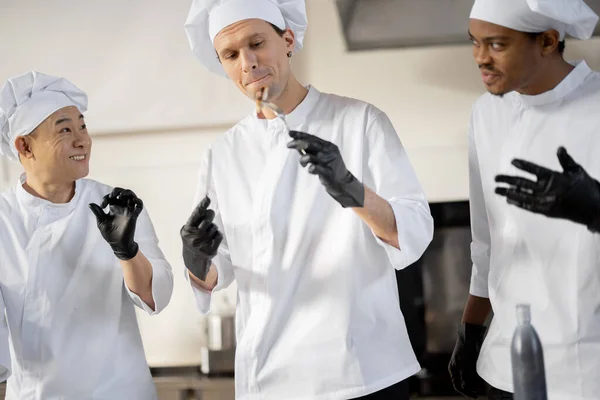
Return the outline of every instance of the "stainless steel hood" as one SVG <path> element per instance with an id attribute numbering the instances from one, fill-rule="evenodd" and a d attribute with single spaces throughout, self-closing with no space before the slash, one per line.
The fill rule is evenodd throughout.
<path id="1" fill-rule="evenodd" d="M 468 44 L 468 16 L 474 0 L 336 0 L 343 28 L 348 50 L 363 50 L 437 45 Z M 600 15 L 600 0 L 586 0 L 587 4 Z M 596 30 L 596 35 L 600 37 L 600 23 Z"/>

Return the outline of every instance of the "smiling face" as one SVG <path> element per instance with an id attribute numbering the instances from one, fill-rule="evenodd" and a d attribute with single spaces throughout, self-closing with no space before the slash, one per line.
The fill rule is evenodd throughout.
<path id="1" fill-rule="evenodd" d="M 83 116 L 76 106 L 69 106 L 56 111 L 43 121 L 30 135 L 18 137 L 15 142 L 22 163 L 28 176 L 35 176 L 42 182 L 58 184 L 65 183 L 71 183 L 88 175 L 89 171 L 89 162 L 92 142 L 87 130 Z"/>
<path id="2" fill-rule="evenodd" d="M 527 33 L 517 31 L 491 23 L 471 18 L 469 26 L 469 32 L 470 38 L 473 43 L 473 55 L 480 69 L 483 82 L 490 93 L 501 96 L 512 91 L 526 92 L 528 87 L 535 84 L 537 77 L 544 63 L 543 52 L 540 42 Z"/>
<path id="3" fill-rule="evenodd" d="M 274 101 L 285 91 L 291 76 L 291 70 L 288 53 L 293 50 L 295 42 L 294 35 L 291 30 L 286 30 L 280 35 L 268 22 L 258 19 L 249 19 L 232 24 L 220 31 L 214 41 L 214 46 L 220 61 L 228 76 L 245 95 L 254 101 L 257 92 L 263 87 L 267 87 L 269 91 L 269 101 Z"/>

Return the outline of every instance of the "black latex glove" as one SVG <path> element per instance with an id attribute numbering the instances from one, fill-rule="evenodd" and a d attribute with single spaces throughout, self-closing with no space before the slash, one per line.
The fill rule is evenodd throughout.
<path id="1" fill-rule="evenodd" d="M 223 238 L 217 227 L 213 222 L 215 215 L 214 211 L 209 209 L 210 199 L 206 196 L 193 212 L 186 223 L 182 228 L 180 232 L 183 244 L 183 257 L 185 265 L 192 274 L 201 280 L 205 280 L 214 257 Z"/>
<path id="2" fill-rule="evenodd" d="M 496 182 L 509 184 L 509 188 L 501 187 L 496 187 L 496 193 L 507 198 L 507 202 L 529 211 L 550 217 L 564 219 L 585 225 L 593 232 L 600 232 L 600 183 L 588 175 L 586 171 L 570 157 L 564 147 L 559 147 L 557 155 L 564 172 L 557 172 L 518 158 L 511 163 L 516 167 L 537 177 L 536 181 L 514 176 L 500 175 L 496 176 Z"/>
<path id="3" fill-rule="evenodd" d="M 347 170 L 338 147 L 334 144 L 312 135 L 302 132 L 294 131 L 290 131 L 290 135 L 294 140 L 288 143 L 287 147 L 291 149 L 304 150 L 306 154 L 301 156 L 300 161 L 301 165 L 305 167 L 310 164 L 308 171 L 312 174 L 318 175 L 321 182 L 329 194 L 344 207 L 364 207 L 364 202 L 365 190 L 363 184 Z"/>
<path id="4" fill-rule="evenodd" d="M 476 399 L 477 397 L 477 389 L 481 384 L 482 379 L 478 375 L 476 371 L 476 365 L 479 354 L 486 330 L 485 326 L 469 324 L 464 324 L 459 328 L 457 340 L 448 368 L 454 388 L 458 392 L 462 395 Z"/>
<path id="5" fill-rule="evenodd" d="M 120 188 L 114 188 L 112 192 L 104 197 L 100 206 L 93 203 L 89 205 L 97 220 L 97 225 L 103 237 L 111 247 L 117 257 L 121 260 L 127 261 L 133 258 L 137 255 L 139 248 L 138 244 L 134 241 L 134 237 L 137 219 L 143 208 L 143 201 L 137 197 L 133 191 Z M 102 210 L 110 205 L 108 214 Z"/>

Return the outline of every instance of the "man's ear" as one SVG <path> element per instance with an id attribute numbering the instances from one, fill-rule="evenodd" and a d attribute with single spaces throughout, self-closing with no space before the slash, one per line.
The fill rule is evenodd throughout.
<path id="1" fill-rule="evenodd" d="M 31 147 L 30 138 L 26 136 L 20 136 L 15 139 L 15 146 L 19 154 L 19 157 L 21 160 L 25 158 L 29 159 L 33 159 L 34 155 Z"/>
<path id="2" fill-rule="evenodd" d="M 553 54 L 558 48 L 560 41 L 560 37 L 559 33 L 555 30 L 550 30 L 540 34 L 538 38 L 541 48 L 542 56 L 547 56 Z"/>
<path id="3" fill-rule="evenodd" d="M 293 51 L 295 47 L 296 39 L 294 33 L 291 29 L 286 29 L 282 37 L 286 42 L 286 47 L 288 51 Z"/>

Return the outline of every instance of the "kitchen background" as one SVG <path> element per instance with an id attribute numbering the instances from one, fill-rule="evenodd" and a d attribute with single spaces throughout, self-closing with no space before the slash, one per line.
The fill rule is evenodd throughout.
<path id="1" fill-rule="evenodd" d="M 224 399 L 233 398 L 231 379 L 201 379 L 195 376 L 201 361 L 201 347 L 207 343 L 207 319 L 196 311 L 192 295 L 186 284 L 180 252 L 179 230 L 191 210 L 199 161 L 208 144 L 252 110 L 254 105 L 229 82 L 205 71 L 191 53 L 183 28 L 191 0 L 127 0 L 80 1 L 76 0 L 0 0 L 0 80 L 32 70 L 66 77 L 89 94 L 88 126 L 94 140 L 90 177 L 108 184 L 131 188 L 142 198 L 152 218 L 163 249 L 175 272 L 175 290 L 169 307 L 156 317 L 137 314 L 148 360 L 164 393 L 179 391 L 183 397 L 193 395 L 181 390 L 200 386 Z M 389 115 L 409 155 L 431 204 L 436 222 L 436 238 L 421 261 L 398 275 L 403 307 L 415 347 L 425 368 L 415 385 L 415 391 L 425 394 L 450 394 L 445 367 L 455 339 L 454 332 L 467 294 L 470 268 L 466 131 L 471 105 L 484 92 L 467 37 L 468 14 L 472 0 L 307 0 L 309 24 L 304 49 L 292 58 L 294 70 L 302 83 L 313 85 L 321 91 L 358 98 L 374 104 Z M 586 59 L 592 68 L 600 70 L 600 38 L 585 42 L 567 41 L 567 59 Z M 0 158 L 0 190 L 15 184 L 21 170 L 20 165 Z M 236 302 L 235 285 L 217 295 L 215 313 L 224 314 L 231 312 Z M 600 13 L 600 0 L 587 2 Z"/>

